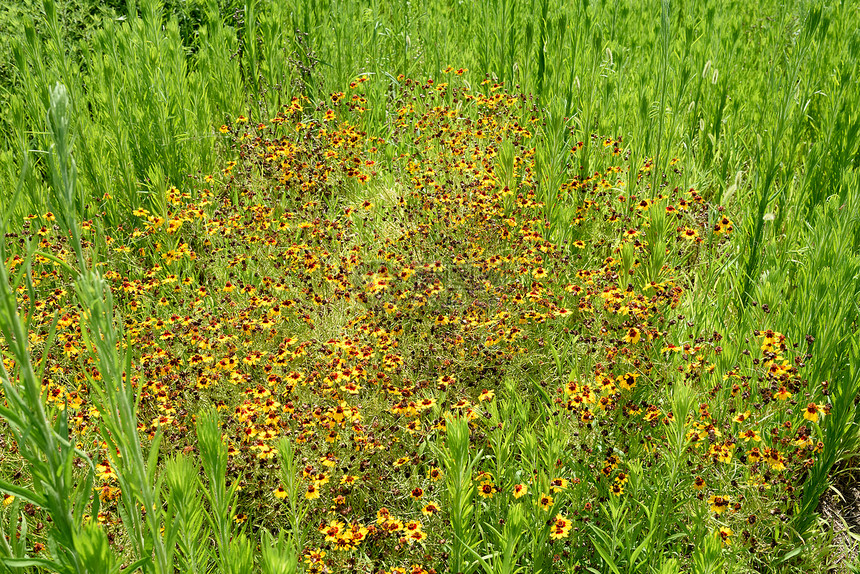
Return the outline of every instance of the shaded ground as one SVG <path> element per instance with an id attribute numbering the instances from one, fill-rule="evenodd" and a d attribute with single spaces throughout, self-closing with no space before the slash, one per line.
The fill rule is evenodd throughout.
<path id="1" fill-rule="evenodd" d="M 860 551 L 860 546 L 856 537 L 860 536 L 860 477 L 856 470 L 851 470 L 834 477 L 833 489 L 828 490 L 822 497 L 819 511 L 821 516 L 832 529 L 834 538 L 833 545 L 834 554 L 832 558 L 833 572 L 853 572 L 852 566 L 856 565 Z"/>

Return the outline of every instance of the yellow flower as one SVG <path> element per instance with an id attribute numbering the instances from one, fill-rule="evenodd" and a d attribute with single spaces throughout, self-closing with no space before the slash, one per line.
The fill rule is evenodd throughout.
<path id="1" fill-rule="evenodd" d="M 756 431 L 752 429 L 747 429 L 749 430 L 743 431 L 739 436 L 744 439 L 745 442 L 752 440 L 756 442 L 761 442 L 761 437 Z"/>
<path id="2" fill-rule="evenodd" d="M 117 478 L 117 476 L 111 467 L 109 461 L 105 461 L 96 465 L 96 473 L 98 477 L 103 480 L 107 480 Z"/>
<path id="3" fill-rule="evenodd" d="M 817 405 L 814 403 L 809 403 L 803 413 L 803 418 L 810 421 L 814 423 L 818 421 L 819 416 L 823 416 L 824 405 Z"/>
<path id="4" fill-rule="evenodd" d="M 711 496 L 709 499 L 709 503 L 711 511 L 717 514 L 721 514 L 723 512 L 729 507 L 730 497 L 726 496 Z"/>
<path id="5" fill-rule="evenodd" d="M 311 564 L 322 562 L 326 555 L 325 551 L 318 547 L 316 550 L 309 551 L 306 555 L 305 561 L 310 565 Z"/>
<path id="6" fill-rule="evenodd" d="M 628 343 L 635 344 L 639 342 L 641 338 L 641 332 L 637 328 L 633 327 L 634 328 L 630 328 L 624 338 L 624 341 Z"/>
<path id="7" fill-rule="evenodd" d="M 766 460 L 773 470 L 780 471 L 786 468 L 784 464 L 785 460 L 781 453 L 777 449 L 773 448 L 768 448 L 765 452 L 765 456 Z"/>
<path id="8" fill-rule="evenodd" d="M 691 228 L 684 228 L 681 232 L 681 238 L 689 240 L 694 240 L 698 238 L 698 232 Z"/>
<path id="9" fill-rule="evenodd" d="M 748 461 L 753 464 L 761 460 L 761 453 L 759 448 L 753 447 L 747 454 Z"/>
<path id="10" fill-rule="evenodd" d="M 422 526 L 420 522 L 416 520 L 411 520 L 405 524 L 403 528 L 405 532 L 410 533 L 418 532 L 422 530 Z"/>
<path id="11" fill-rule="evenodd" d="M 498 489 L 490 480 L 484 480 L 480 485 L 478 492 L 479 495 L 485 498 L 491 498 L 497 491 L 498 493 Z"/>
<path id="12" fill-rule="evenodd" d="M 734 422 L 741 423 L 745 421 L 750 418 L 751 412 L 748 410 L 743 413 L 736 416 L 733 419 Z"/>
<path id="13" fill-rule="evenodd" d="M 336 542 L 345 530 L 345 524 L 336 520 L 326 525 L 324 525 L 319 529 L 321 533 L 325 535 L 325 541 L 331 543 Z"/>
<path id="14" fill-rule="evenodd" d="M 626 390 L 631 390 L 635 387 L 637 379 L 639 375 L 635 373 L 629 372 L 619 376 L 615 379 L 619 382 L 620 387 Z"/>
<path id="15" fill-rule="evenodd" d="M 381 507 L 377 512 L 377 523 L 381 524 L 387 522 L 391 518 L 390 511 L 385 507 Z"/>
<path id="16" fill-rule="evenodd" d="M 566 538 L 572 526 L 571 522 L 561 514 L 557 514 L 554 520 L 552 520 L 550 532 L 551 538 L 556 539 Z"/>
<path id="17" fill-rule="evenodd" d="M 538 505 L 544 510 L 548 511 L 553 506 L 554 500 L 552 496 L 547 494 L 542 494 L 538 500 Z"/>

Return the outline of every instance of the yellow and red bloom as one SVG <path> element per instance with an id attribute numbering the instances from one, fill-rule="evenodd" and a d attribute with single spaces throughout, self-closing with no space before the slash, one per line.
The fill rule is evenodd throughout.
<path id="1" fill-rule="evenodd" d="M 567 537 L 572 527 L 572 522 L 561 514 L 557 514 L 550 526 L 550 536 L 554 539 L 561 539 Z"/>
<path id="2" fill-rule="evenodd" d="M 726 496 L 711 496 L 708 501 L 710 506 L 711 511 L 717 514 L 722 514 L 729 507 L 730 501 L 730 497 Z"/>
<path id="3" fill-rule="evenodd" d="M 814 423 L 818 422 L 819 417 L 824 415 L 824 406 L 810 402 L 804 410 L 803 414 L 803 418 L 810 421 Z"/>
<path id="4" fill-rule="evenodd" d="M 320 490 L 316 483 L 311 482 L 307 487 L 304 495 L 306 499 L 311 500 L 318 499 L 320 496 Z"/>
<path id="5" fill-rule="evenodd" d="M 730 537 L 732 536 L 733 532 L 730 528 L 726 527 L 720 527 L 714 534 L 720 539 L 722 546 L 729 546 L 731 543 Z"/>
<path id="6" fill-rule="evenodd" d="M 563 490 L 567 487 L 568 483 L 567 479 L 561 478 L 554 478 L 550 483 L 550 487 L 553 492 L 557 493 Z"/>
<path id="7" fill-rule="evenodd" d="M 485 480 L 479 485 L 478 490 L 479 495 L 485 498 L 491 498 L 495 493 L 500 492 L 496 485 L 489 480 Z"/>
<path id="8" fill-rule="evenodd" d="M 544 510 L 548 512 L 555 502 L 552 496 L 548 494 L 542 494 L 538 499 L 537 504 Z"/>

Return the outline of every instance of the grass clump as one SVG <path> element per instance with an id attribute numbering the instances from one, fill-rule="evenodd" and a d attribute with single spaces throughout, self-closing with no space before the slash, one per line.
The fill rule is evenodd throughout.
<path id="1" fill-rule="evenodd" d="M 1 167 L 8 176 L 2 199 L 3 436 L 0 442 L 0 567 L 10 571 L 105 572 L 785 572 L 840 571 L 848 541 L 817 518 L 822 493 L 838 483 L 857 451 L 858 194 L 855 81 L 857 46 L 852 5 L 738 6 L 732 14 L 713 4 L 567 5 L 549 0 L 538 3 L 395 4 L 219 2 L 127 5 L 122 17 L 86 27 L 87 45 L 68 49 L 76 24 L 52 1 L 13 43 Z"/>
<path id="2" fill-rule="evenodd" d="M 313 569 L 387 569 L 415 564 L 427 571 L 530 568 L 538 571 L 587 569 L 638 570 L 648 565 L 743 564 L 756 569 L 762 552 L 789 554 L 797 541 L 787 528 L 823 444 L 818 437 L 830 406 L 794 399 L 805 391 L 804 351 L 770 328 L 752 331 L 733 365 L 726 364 L 721 332 L 689 338 L 689 325 L 678 311 L 701 267 L 730 254 L 735 224 L 694 190 L 678 187 L 684 171 L 654 179 L 650 164 L 634 165 L 618 140 L 603 138 L 590 162 L 602 170 L 581 178 L 569 161 L 557 201 L 571 207 L 553 212 L 538 198 L 535 147 L 540 112 L 531 99 L 490 83 L 474 91 L 454 74 L 449 82 L 404 80 L 389 138 L 371 137 L 357 127 L 367 110 L 361 82 L 310 110 L 297 98 L 269 122 L 254 126 L 242 116 L 220 128 L 235 158 L 220 172 L 169 190 L 166 217 L 138 208 L 135 225 L 105 239 L 83 228 L 80 262 L 100 248 L 111 265 L 106 275 L 128 343 L 100 336 L 94 353 L 76 326 L 86 317 L 62 288 L 70 255 L 57 230 L 37 229 L 41 252 L 31 264 L 35 293 L 18 295 L 22 304 L 34 300 L 30 340 L 43 341 L 55 319 L 62 353 L 48 353 L 43 393 L 51 420 L 69 420 L 69 434 L 97 465 L 96 484 L 102 494 L 98 523 L 112 541 L 143 560 L 150 554 L 134 541 L 128 496 L 153 479 L 141 474 L 125 485 L 116 469 L 134 456 L 114 457 L 112 444 L 91 437 L 107 424 L 114 400 L 101 389 L 114 347 L 129 354 L 124 383 L 137 391 L 137 426 L 100 435 L 109 438 L 140 433 L 151 462 L 165 456 L 166 506 L 146 515 L 151 539 L 170 546 L 165 557 L 193 570 L 251 568 L 251 542 L 276 527 L 285 533 L 265 560 L 299 560 Z M 208 480 L 200 482 L 205 502 L 182 485 L 198 455 Z M 186 536 L 191 526 L 211 535 L 212 546 Z"/>

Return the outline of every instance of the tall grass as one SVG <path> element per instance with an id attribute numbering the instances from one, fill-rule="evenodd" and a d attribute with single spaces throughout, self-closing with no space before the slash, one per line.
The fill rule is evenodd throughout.
<path id="1" fill-rule="evenodd" d="M 84 251 L 76 209 L 77 163 L 73 154 L 73 112 L 66 86 L 58 83 L 50 90 L 47 118 L 51 140 L 47 164 L 53 205 L 58 206 L 57 221 L 68 234 L 73 263 L 49 254 L 41 254 L 73 274 L 76 297 L 82 311 L 81 340 L 95 369 L 87 372 L 87 384 L 100 420 L 99 433 L 106 446 L 108 467 L 123 494 L 119 513 L 133 563 L 123 565 L 110 546 L 104 529 L 91 517 L 99 515 L 100 493 L 94 488 L 96 468 L 87 454 L 69 438 L 68 409 L 47 411 L 43 387 L 46 354 L 35 362 L 30 344 L 29 323 L 36 300 L 31 265 L 36 249 L 29 241 L 25 246 L 25 265 L 11 278 L 6 265 L 0 265 L 0 329 L 13 362 L 0 361 L 0 377 L 5 399 L 0 414 L 14 438 L 32 482 L 31 488 L 0 479 L 1 490 L 46 511 L 52 523 L 47 535 L 50 560 L 28 556 L 26 518 L 22 512 L 18 523 L 3 526 L 0 565 L 12 569 L 38 567 L 54 572 L 73 574 L 117 573 L 122 569 L 165 574 L 174 572 L 176 562 L 193 572 L 217 571 L 238 574 L 250 571 L 254 563 L 253 548 L 234 520 L 237 485 L 226 483 L 227 451 L 221 436 L 218 412 L 208 411 L 199 414 L 197 430 L 205 481 L 186 457 L 168 460 L 163 478 L 158 476 L 161 433 L 156 433 L 147 450 L 138 431 L 139 377 L 132 374 L 131 349 L 122 331 L 123 319 L 115 315 L 113 293 L 94 259 L 98 254 Z M 283 572 L 295 566 L 295 550 L 268 535 L 264 562 L 268 572 Z M 6 233 L 28 173 L 27 155 L 15 195 L 9 198 L 10 209 L 0 221 L 0 233 Z M 19 309 L 19 287 L 29 294 L 30 308 L 22 315 Z M 45 346 L 46 352 L 52 347 L 57 316 Z M 215 548 L 209 548 L 207 532 L 213 533 Z M 1 243 L 0 259 L 6 261 L 6 244 Z M 84 466 L 84 477 L 76 476 L 75 466 Z M 167 483 L 166 497 L 162 490 L 162 479 Z M 201 506 L 201 492 L 209 507 Z M 17 501 L 12 516 L 19 516 Z"/>
<path id="2" fill-rule="evenodd" d="M 545 234 L 568 244 L 578 238 L 571 222 L 582 198 L 561 191 L 562 182 L 603 169 L 602 140 L 612 137 L 644 172 L 652 200 L 671 187 L 697 188 L 715 207 L 710 219 L 732 212 L 737 223 L 730 249 L 718 249 L 711 238 L 689 257 L 699 261 L 671 332 L 686 341 L 720 330 L 722 354 L 709 382 L 716 386 L 734 365 L 748 361 L 741 341 L 763 327 L 778 331 L 807 349 L 808 399 L 831 405 L 818 439 L 823 444 L 790 520 L 799 542 L 815 530 L 817 506 L 833 467 L 860 449 L 860 416 L 853 403 L 860 389 L 857 336 L 860 289 L 860 92 L 856 91 L 860 61 L 860 8 L 854 3 L 795 2 L 607 2 L 539 0 L 353 2 L 346 0 L 197 2 L 193 13 L 167 10 L 156 0 L 129 2 L 122 17 L 104 19 L 79 47 L 68 44 L 77 34 L 56 0 L 44 0 L 42 16 L 26 24 L 12 43 L 0 155 L 0 204 L 5 230 L 29 213 L 55 212 L 74 249 L 79 302 L 91 312 L 85 325 L 104 383 L 92 385 L 104 410 L 105 438 L 126 497 L 123 518 L 136 561 L 155 572 L 251 569 L 251 544 L 234 522 L 235 487 L 225 482 L 225 455 L 216 416 L 208 411 L 198 421 L 204 480 L 182 456 L 165 463 L 165 492 L 158 481 L 158 443 L 145 452 L 137 435 L 135 390 L 126 379 L 131 368 L 109 291 L 93 268 L 99 248 L 84 252 L 75 228 L 79 222 L 93 219 L 102 236 L 135 224 L 134 209 L 168 215 L 167 189 L 212 174 L 234 150 L 220 149 L 218 128 L 241 115 L 265 124 L 297 94 L 306 97 L 306 107 L 331 105 L 326 98 L 360 76 L 370 77 L 362 129 L 384 137 L 394 112 L 386 105 L 408 93 L 400 75 L 448 81 L 447 68 L 468 68 L 463 77 L 471 86 L 500 83 L 536 97 L 539 123 L 535 130 L 538 197 L 544 202 Z M 98 495 L 90 499 L 94 468 L 87 458 L 87 480 L 73 485 L 70 465 L 81 453 L 69 442 L 62 415 L 51 419 L 42 407 L 39 362 L 32 359 L 14 289 L 32 289 L 26 267 L 12 277 L 1 267 L 2 303 L 0 326 L 18 370 L 1 374 L 8 404 L 2 411 L 33 477 L 32 490 L 5 481 L 0 488 L 51 512 L 51 565 L 27 557 L 12 543 L 3 542 L 8 566 L 43 566 L 65 572 L 92 571 L 106 551 L 106 538 L 82 516 L 98 513 Z M 476 502 L 471 470 L 478 456 L 496 456 L 498 476 L 509 466 L 509 448 L 538 468 L 558 437 L 538 435 L 513 410 L 496 415 L 523 433 L 517 441 L 501 432 L 487 452 L 470 453 L 468 424 L 451 419 L 438 453 L 446 472 L 453 536 L 448 549 L 454 570 L 514 571 L 518 557 L 529 551 L 539 570 L 553 559 L 541 553 L 547 532 L 526 533 L 523 508 L 492 509 L 508 523 L 494 523 Z M 682 416 L 671 462 L 661 470 L 662 487 L 632 473 L 631 489 L 650 502 L 638 507 L 615 501 L 589 530 L 609 571 L 638 571 L 659 558 L 673 528 L 692 534 L 702 527 L 659 513 L 681 480 L 673 469 L 684 462 Z M 265 535 L 263 567 L 272 572 L 293 570 L 305 538 L 305 512 L 297 485 L 294 447 L 285 441 L 280 450 L 290 506 L 290 532 L 279 538 Z M 625 274 L 640 264 L 646 280 L 660 283 L 671 260 L 665 238 L 674 231 L 658 200 L 650 209 L 644 261 L 636 261 L 631 249 L 619 252 Z M 694 552 L 696 571 L 718 571 L 722 563 L 712 541 Z M 500 145 L 499 174 L 514 182 L 513 150 Z M 613 196 L 630 194 L 641 174 L 631 169 Z M 689 399 L 677 388 L 665 400 L 683 413 Z M 210 548 L 188 533 L 197 530 L 216 541 Z M 677 565 L 667 559 L 654 567 L 670 573 Z M 577 346 L 560 344 L 564 354 L 575 354 Z M 194 476 L 203 494 L 188 486 Z M 728 388 L 717 393 L 728 402 Z"/>
<path id="3" fill-rule="evenodd" d="M 45 21 L 27 29 L 14 48 L 15 87 L 8 99 L 12 111 L 5 129 L 8 149 L 44 149 L 44 136 L 38 136 L 47 103 L 45 87 L 58 79 L 68 86 L 77 106 L 89 112 L 80 116 L 82 189 L 87 189 L 78 206 L 92 216 L 107 193 L 126 207 L 158 206 L 165 187 L 180 185 L 188 174 L 213 169 L 214 126 L 246 110 L 266 120 L 299 89 L 314 99 L 339 90 L 360 74 L 376 75 L 383 86 L 399 74 L 437 76 L 444 66 L 466 67 L 474 84 L 487 75 L 535 94 L 582 139 L 592 133 L 623 137 L 633 156 L 654 158 L 657 179 L 673 156 L 692 160 L 689 181 L 719 198 L 742 170 L 756 190 L 756 213 L 749 221 L 753 244 L 762 241 L 758 213 L 767 214 L 774 180 L 785 185 L 795 172 L 803 175 L 803 211 L 809 211 L 836 176 L 854 161 L 851 81 L 859 43 L 850 24 L 855 6 L 801 3 L 785 11 L 775 3 L 718 5 L 654 2 L 643 5 L 509 1 L 443 5 L 432 1 L 373 3 L 363 8 L 352 2 L 245 2 L 226 11 L 213 0 L 200 4 L 196 34 L 181 33 L 179 18 L 164 12 L 155 0 L 145 0 L 121 21 L 106 20 L 77 58 L 64 43 L 71 32 L 64 27 L 53 0 L 45 0 Z M 588 172 L 588 137 L 585 146 L 572 161 Z M 27 195 L 45 205 L 44 190 L 31 183 Z M 546 145 L 560 153 L 571 142 L 553 137 Z M 748 278 L 757 262 L 754 249 L 745 259 Z M 806 159 L 799 152 L 804 146 L 822 150 Z M 777 193 L 785 208 L 777 213 L 789 213 L 788 193 Z M 109 225 L 122 224 L 121 213 L 108 213 Z M 834 118 L 830 123 L 808 121 L 820 115 Z M 377 130 L 384 118 L 375 116 L 368 123 Z"/>
<path id="4" fill-rule="evenodd" d="M 374 3 L 362 9 L 352 2 L 246 2 L 234 12 L 220 10 L 215 0 L 201 4 L 199 27 L 191 38 L 181 33 L 178 17 L 165 13 L 154 0 L 146 0 L 122 21 L 106 20 L 76 60 L 64 42 L 68 35 L 53 0 L 45 0 L 45 21 L 28 28 L 14 49 L 16 87 L 9 99 L 13 112 L 5 131 L 10 145 L 44 148 L 38 135 L 47 102 L 45 86 L 61 79 L 87 114 L 80 117 L 82 178 L 93 202 L 109 193 L 130 207 L 156 201 L 165 181 L 178 185 L 188 173 L 213 169 L 213 126 L 226 115 L 236 116 L 248 105 L 261 117 L 272 114 L 298 87 L 314 98 L 339 90 L 362 72 L 390 79 L 396 89 L 397 74 L 438 76 L 444 66 L 467 67 L 474 83 L 486 74 L 542 97 L 546 106 L 560 105 L 559 113 L 580 135 L 594 133 L 624 137 L 637 157 L 654 157 L 659 174 L 676 155 L 695 158 L 692 178 L 713 194 L 723 194 L 750 155 L 761 157 L 755 164 L 758 197 L 767 196 L 774 166 L 806 174 L 805 211 L 821 198 L 822 178 L 832 178 L 853 161 L 850 89 L 858 41 L 850 23 L 857 10 L 850 5 L 799 4 L 787 11 L 772 3 L 749 5 L 653 3 L 643 5 L 506 1 L 497 3 L 459 3 L 449 6 L 431 1 Z M 803 160 L 796 152 L 805 143 L 819 146 L 826 158 Z M 828 125 L 802 121 L 804 111 L 809 119 L 822 114 L 835 118 Z M 301 63 L 305 71 L 298 73 L 290 61 Z M 112 214 L 111 225 L 121 224 L 119 214 Z M 550 145 L 560 148 L 570 142 L 554 141 Z M 578 159 L 588 159 L 587 146 Z M 808 160 L 811 170 L 799 169 Z M 797 99 L 797 113 L 789 109 Z"/>
<path id="5" fill-rule="evenodd" d="M 45 20 L 28 24 L 14 46 L 15 87 L 6 97 L 12 113 L 4 131 L 7 146 L 15 150 L 18 157 L 5 156 L 5 170 L 14 173 L 25 150 L 47 150 L 44 117 L 49 105 L 48 87 L 59 81 L 68 87 L 72 104 L 81 112 L 76 115 L 77 147 L 80 181 L 74 206 L 80 219 L 102 218 L 108 228 L 124 224 L 130 211 L 143 205 L 157 212 L 165 211 L 164 191 L 171 185 L 182 185 L 189 174 L 211 171 L 215 166 L 214 141 L 219 120 L 226 113 L 237 115 L 243 108 L 243 98 L 231 95 L 243 92 L 237 61 L 230 58 L 235 50 L 235 31 L 226 32 L 216 5 L 209 6 L 210 23 L 198 32 L 204 42 L 194 62 L 187 58 L 190 47 L 183 44 L 176 18 L 167 16 L 155 0 L 141 2 L 139 16 L 115 20 L 107 19 L 90 37 L 80 59 L 73 58 L 66 41 L 70 32 L 65 28 L 54 0 L 44 1 Z M 19 215 L 36 211 L 60 211 L 49 199 L 44 181 L 37 177 L 28 180 L 25 201 L 19 205 Z M 37 160 L 35 173 L 43 173 L 42 162 Z"/>

